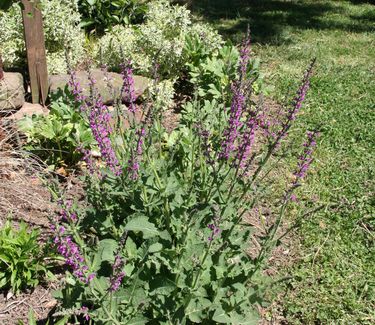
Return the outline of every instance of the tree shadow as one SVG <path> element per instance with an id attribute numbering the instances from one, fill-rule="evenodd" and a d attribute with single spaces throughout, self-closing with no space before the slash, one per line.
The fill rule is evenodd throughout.
<path id="1" fill-rule="evenodd" d="M 290 28 L 298 29 L 333 30 L 342 30 L 359 33 L 373 31 L 372 19 L 368 19 L 359 17 L 348 17 L 344 7 L 328 1 L 294 1 L 272 0 L 180 0 L 186 3 L 193 12 L 202 16 L 208 21 L 216 24 L 220 32 L 225 35 L 235 39 L 246 31 L 247 27 L 250 26 L 253 41 L 258 43 L 269 44 L 274 44 L 285 43 L 289 41 L 287 33 Z M 327 14 L 334 15 L 336 19 L 322 19 Z"/>

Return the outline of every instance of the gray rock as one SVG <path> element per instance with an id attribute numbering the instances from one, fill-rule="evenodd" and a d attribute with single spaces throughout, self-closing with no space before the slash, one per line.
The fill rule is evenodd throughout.
<path id="1" fill-rule="evenodd" d="M 39 104 L 34 104 L 26 102 L 25 102 L 23 106 L 14 114 L 12 114 L 9 118 L 9 119 L 18 121 L 19 120 L 26 116 L 39 115 L 48 115 L 49 111 L 47 108 Z"/>
<path id="2" fill-rule="evenodd" d="M 0 111 L 8 110 L 15 110 L 19 108 L 24 104 L 25 100 L 25 91 L 24 87 L 23 76 L 19 73 L 4 72 L 4 78 L 0 82 Z"/>
<path id="3" fill-rule="evenodd" d="M 122 76 L 117 73 L 107 73 L 107 77 L 100 69 L 91 70 L 91 75 L 96 82 L 95 87 L 98 92 L 103 97 L 104 104 L 108 105 L 114 103 L 115 99 L 120 95 L 121 88 L 123 84 Z M 70 76 L 66 74 L 60 75 L 53 75 L 49 77 L 50 89 L 50 94 L 57 94 L 65 89 L 70 79 Z M 82 90 L 82 94 L 85 96 L 90 96 L 90 89 L 88 75 L 87 71 L 78 71 L 76 74 L 76 79 L 79 83 Z M 134 76 L 134 81 L 135 95 L 138 97 L 142 95 L 148 87 L 149 79 L 141 76 Z M 122 101 L 126 101 L 124 97 Z"/>

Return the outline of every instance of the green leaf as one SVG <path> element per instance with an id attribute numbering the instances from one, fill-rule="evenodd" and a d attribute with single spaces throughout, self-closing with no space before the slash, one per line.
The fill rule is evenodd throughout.
<path id="1" fill-rule="evenodd" d="M 149 222 L 147 217 L 145 216 L 138 216 L 126 223 L 125 230 L 127 230 L 137 232 L 142 232 L 145 239 L 151 238 L 159 235 L 159 233 L 155 225 Z"/>
<path id="2" fill-rule="evenodd" d="M 204 318 L 205 318 L 204 311 L 206 308 L 207 310 L 209 306 L 210 308 L 211 302 L 207 299 L 203 298 L 199 298 L 199 299 L 192 300 L 189 304 L 186 309 L 186 314 L 187 316 L 192 322 L 197 323 L 201 323 Z"/>
<path id="3" fill-rule="evenodd" d="M 163 245 L 159 243 L 156 243 L 152 244 L 149 248 L 149 253 L 153 253 L 161 251 L 163 247 Z"/>
<path id="4" fill-rule="evenodd" d="M 227 314 L 221 307 L 217 307 L 215 311 L 212 319 L 216 322 L 218 323 L 231 324 L 231 320 L 229 316 Z"/>
<path id="5" fill-rule="evenodd" d="M 138 316 L 136 317 L 131 320 L 127 322 L 127 324 L 132 325 L 138 325 L 147 324 L 149 320 L 149 319 L 146 318 L 142 316 Z"/>
<path id="6" fill-rule="evenodd" d="M 118 242 L 113 239 L 104 239 L 99 242 L 99 249 L 100 253 L 101 261 L 105 261 L 114 262 L 115 256 L 115 252 L 118 246 Z"/>
<path id="7" fill-rule="evenodd" d="M 28 317 L 29 325 L 35 325 L 37 324 L 35 316 L 33 309 L 30 308 L 29 310 Z"/>
<path id="8" fill-rule="evenodd" d="M 163 276 L 156 276 L 150 283 L 150 294 L 155 295 L 164 295 L 168 296 L 169 295 L 174 291 L 176 287 L 175 282 Z"/>

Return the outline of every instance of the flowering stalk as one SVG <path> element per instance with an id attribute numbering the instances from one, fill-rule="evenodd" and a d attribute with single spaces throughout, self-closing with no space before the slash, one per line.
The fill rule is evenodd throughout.
<path id="1" fill-rule="evenodd" d="M 129 102 L 129 111 L 133 113 L 135 113 L 136 109 L 136 105 L 135 104 L 136 98 L 134 84 L 133 70 L 131 66 L 131 62 L 127 62 L 126 64 L 122 64 L 121 67 L 121 73 L 123 81 L 123 87 L 122 85 L 121 96 L 124 92 L 126 97 L 125 97 L 127 102 Z"/>
<path id="2" fill-rule="evenodd" d="M 85 263 L 85 259 L 81 253 L 78 245 L 73 241 L 72 237 L 66 234 L 66 230 L 64 226 L 59 225 L 58 227 L 53 226 L 52 229 L 55 230 L 55 235 L 53 240 L 57 248 L 58 253 L 62 255 L 65 259 L 65 264 L 73 268 L 73 274 L 76 278 L 85 283 L 91 282 L 95 276 L 95 273 L 90 273 L 88 267 Z"/>
<path id="3" fill-rule="evenodd" d="M 112 131 L 110 124 L 110 114 L 107 107 L 103 103 L 101 96 L 95 94 L 95 80 L 89 75 L 90 84 L 92 95 L 92 101 L 89 114 L 89 122 L 94 138 L 98 145 L 102 158 L 111 171 L 117 176 L 122 175 L 122 170 L 113 148 L 110 136 Z"/>
<path id="4" fill-rule="evenodd" d="M 224 132 L 224 140 L 222 144 L 222 150 L 220 154 L 220 158 L 227 160 L 229 159 L 231 153 L 235 151 L 235 142 L 239 133 L 239 130 L 242 125 L 241 120 L 242 115 L 245 104 L 245 97 L 243 93 L 243 89 L 240 86 L 238 82 L 232 85 L 233 97 L 230 110 L 230 115 L 227 128 Z"/>
<path id="5" fill-rule="evenodd" d="M 294 184 L 296 184 L 306 176 L 307 171 L 309 168 L 311 164 L 313 159 L 312 158 L 313 149 L 315 148 L 316 144 L 316 139 L 319 135 L 319 132 L 316 131 L 310 132 L 311 131 L 307 132 L 307 141 L 303 144 L 304 148 L 305 148 L 303 153 L 299 158 L 297 169 L 294 173 L 295 179 Z"/>
<path id="6" fill-rule="evenodd" d="M 115 261 L 112 267 L 112 275 L 110 278 L 110 285 L 108 290 L 111 292 L 114 292 L 118 290 L 124 277 L 126 275 L 123 269 L 125 262 L 121 255 L 122 250 L 125 245 L 128 235 L 127 230 L 122 237 L 115 255 Z"/>
<path id="7" fill-rule="evenodd" d="M 82 112 L 86 111 L 87 107 L 86 102 L 86 98 L 83 94 L 83 91 L 81 86 L 78 80 L 77 79 L 75 70 L 71 70 L 70 73 L 70 78 L 68 82 L 68 84 L 71 90 L 73 95 L 76 102 L 76 103 L 80 104 L 80 108 L 81 112 Z"/>
<path id="8" fill-rule="evenodd" d="M 295 97 L 293 100 L 291 107 L 288 111 L 285 121 L 282 124 L 281 129 L 279 132 L 274 145 L 276 148 L 280 144 L 281 140 L 287 136 L 287 133 L 300 110 L 305 99 L 310 86 L 310 79 L 312 75 L 314 66 L 316 61 L 315 57 L 310 64 L 304 75 L 303 79 Z"/>
<path id="9" fill-rule="evenodd" d="M 250 58 L 251 42 L 250 33 L 250 29 L 248 29 L 246 37 L 242 44 L 242 45 L 240 49 L 240 70 L 239 68 L 241 82 L 245 81 Z"/>

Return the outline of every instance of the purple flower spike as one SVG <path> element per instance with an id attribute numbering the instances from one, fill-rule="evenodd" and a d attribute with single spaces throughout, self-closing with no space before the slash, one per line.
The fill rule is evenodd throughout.
<path id="1" fill-rule="evenodd" d="M 85 264 L 85 260 L 80 251 L 79 247 L 73 240 L 71 236 L 65 236 L 65 229 L 63 226 L 59 226 L 55 234 L 54 240 L 53 240 L 57 248 L 58 253 L 64 257 L 66 265 L 70 266 L 73 270 L 73 275 L 82 282 L 87 283 L 91 281 L 95 276 L 93 273 L 89 274 L 88 272 L 88 268 Z"/>
<path id="2" fill-rule="evenodd" d="M 81 111 L 83 111 L 86 109 L 86 105 L 85 102 L 86 98 L 83 94 L 83 92 L 80 84 L 78 80 L 77 81 L 76 73 L 73 69 L 71 72 L 70 70 L 70 78 L 68 84 L 71 89 L 73 95 L 77 103 L 81 103 Z"/>
<path id="3" fill-rule="evenodd" d="M 222 144 L 222 150 L 221 155 L 220 153 L 221 158 L 228 160 L 231 154 L 235 149 L 235 142 L 239 133 L 239 129 L 242 127 L 241 119 L 246 100 L 243 91 L 238 82 L 232 85 L 233 97 L 230 111 L 230 115 L 227 129 L 224 132 L 224 140 Z"/>
<path id="4" fill-rule="evenodd" d="M 298 182 L 304 178 L 311 164 L 313 159 L 312 157 L 313 149 L 315 148 L 316 144 L 316 139 L 319 135 L 320 134 L 316 131 L 312 131 L 314 132 L 308 132 L 307 135 L 307 140 L 304 144 L 304 152 L 299 158 L 297 169 L 294 173 L 295 178 L 294 185 L 298 184 Z"/>
<path id="5" fill-rule="evenodd" d="M 292 103 L 291 107 L 287 112 L 285 121 L 281 124 L 281 129 L 278 133 L 275 144 L 276 148 L 279 145 L 281 140 L 286 137 L 293 121 L 295 120 L 297 115 L 301 108 L 306 96 L 308 90 L 310 86 L 310 79 L 312 75 L 316 59 L 313 59 L 310 65 L 306 71 L 303 78 L 302 82 Z"/>
<path id="6" fill-rule="evenodd" d="M 113 265 L 113 270 L 112 275 L 110 279 L 110 285 L 109 290 L 110 292 L 114 292 L 118 290 L 122 282 L 122 281 L 125 276 L 125 272 L 123 271 L 122 270 L 124 266 L 125 262 L 124 261 L 121 257 L 118 252 L 115 258 L 115 261 Z"/>
<path id="7" fill-rule="evenodd" d="M 250 34 L 250 30 L 248 30 L 247 35 L 245 39 L 242 44 L 240 51 L 240 75 L 241 81 L 245 80 L 249 62 L 250 58 L 251 42 Z"/>
<path id="8" fill-rule="evenodd" d="M 121 175 L 122 171 L 121 167 L 115 153 L 111 140 L 110 136 L 112 131 L 110 124 L 110 114 L 107 107 L 103 103 L 102 99 L 100 95 L 97 96 L 93 95 L 93 101 L 92 105 L 90 109 L 89 118 L 90 127 L 92 131 L 94 138 L 98 145 L 102 158 L 111 171 L 117 176 Z M 95 80 L 89 75 L 90 85 L 93 91 L 94 90 Z"/>
<path id="9" fill-rule="evenodd" d="M 220 220 L 216 217 L 215 217 L 212 223 L 208 224 L 207 226 L 211 231 L 211 233 L 208 239 L 209 242 L 213 241 L 215 237 L 219 236 L 221 232 L 221 230 L 218 225 L 219 221 Z"/>
<path id="10" fill-rule="evenodd" d="M 126 100 L 129 102 L 129 111 L 133 113 L 135 113 L 136 109 L 136 107 L 135 103 L 136 99 L 134 83 L 133 70 L 131 64 L 131 62 L 127 62 L 127 63 L 122 65 L 121 68 L 121 72 L 123 80 L 123 84 L 122 91 L 125 95 Z"/>

